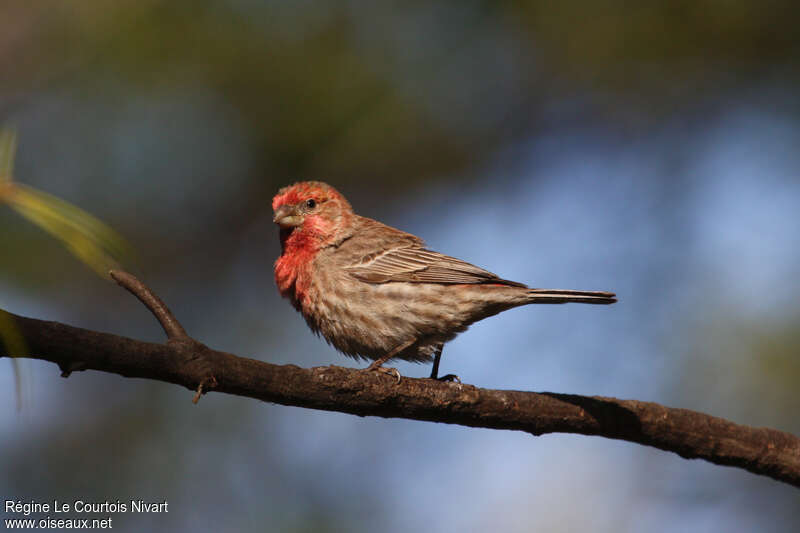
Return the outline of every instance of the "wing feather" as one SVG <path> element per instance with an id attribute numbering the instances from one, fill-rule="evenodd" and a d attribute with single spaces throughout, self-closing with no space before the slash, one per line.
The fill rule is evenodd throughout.
<path id="1" fill-rule="evenodd" d="M 525 288 L 524 284 L 502 279 L 493 273 L 461 260 L 420 247 L 400 247 L 388 250 L 380 254 L 371 254 L 365 257 L 357 264 L 346 268 L 350 275 L 359 280 L 369 283 L 407 282 L 418 283 L 461 284 L 500 284 Z"/>

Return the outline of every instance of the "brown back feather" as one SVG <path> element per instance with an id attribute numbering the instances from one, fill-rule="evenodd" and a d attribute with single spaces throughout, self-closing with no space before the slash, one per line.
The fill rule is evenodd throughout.
<path id="1" fill-rule="evenodd" d="M 435 252 L 414 244 L 402 243 L 405 245 L 364 256 L 359 263 L 345 268 L 350 275 L 359 280 L 369 283 L 405 282 L 418 283 L 459 284 L 498 284 L 526 288 L 524 284 L 502 279 L 493 273 L 461 260 Z"/>

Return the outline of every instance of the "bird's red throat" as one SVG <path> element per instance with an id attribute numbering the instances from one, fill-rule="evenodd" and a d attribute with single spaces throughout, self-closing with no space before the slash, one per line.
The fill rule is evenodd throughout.
<path id="1" fill-rule="evenodd" d="M 307 232 L 299 228 L 282 230 L 280 236 L 282 249 L 282 253 L 275 263 L 274 271 L 276 283 L 282 296 L 290 299 L 295 306 L 301 305 L 307 297 L 311 279 L 310 264 L 318 249 L 319 241 Z"/>

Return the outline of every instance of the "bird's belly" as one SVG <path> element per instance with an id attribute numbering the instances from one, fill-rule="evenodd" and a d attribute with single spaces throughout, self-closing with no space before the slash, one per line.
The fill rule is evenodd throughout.
<path id="1" fill-rule="evenodd" d="M 403 343 L 415 343 L 397 357 L 402 359 L 425 362 L 430 359 L 436 345 L 451 339 L 475 320 L 469 307 L 469 297 L 464 301 L 448 292 L 448 287 L 443 285 L 402 283 L 369 284 L 356 281 L 344 280 L 340 283 L 323 284 L 328 289 L 324 293 L 319 286 L 312 286 L 308 297 L 302 305 L 301 312 L 311 328 L 344 354 L 358 358 L 377 359 Z"/>

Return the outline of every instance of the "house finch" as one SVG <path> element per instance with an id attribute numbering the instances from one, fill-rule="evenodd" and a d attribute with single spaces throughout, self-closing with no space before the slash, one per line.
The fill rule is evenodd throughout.
<path id="1" fill-rule="evenodd" d="M 596 304 L 610 304 L 616 301 L 615 294 L 608 292 L 541 289 L 532 289 L 521 283 L 507 280 L 474 265 L 427 249 L 423 240 L 413 235 L 355 214 L 347 200 L 332 187 L 323 182 L 299 182 L 281 189 L 273 199 L 274 222 L 279 225 L 282 251 L 274 266 L 275 280 L 280 291 L 304 317 L 310 328 L 347 356 L 374 360 L 368 369 L 399 375 L 396 370 L 381 367 L 391 358 L 417 362 L 433 361 L 432 378 L 436 379 L 443 345 L 477 321 L 511 308 L 527 304 L 576 302 Z"/>

